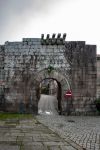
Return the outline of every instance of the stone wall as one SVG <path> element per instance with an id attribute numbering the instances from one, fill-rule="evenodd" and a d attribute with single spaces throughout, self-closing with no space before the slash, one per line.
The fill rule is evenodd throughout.
<path id="1" fill-rule="evenodd" d="M 1 111 L 3 107 L 6 111 L 25 112 L 32 112 L 37 113 L 38 108 L 39 92 L 39 85 L 41 81 L 46 78 L 53 78 L 57 80 L 62 86 L 62 94 L 61 101 L 64 102 L 64 95 L 67 89 L 71 89 L 73 94 L 73 107 L 72 112 L 75 113 L 79 112 L 80 113 L 85 113 L 95 111 L 91 108 L 96 96 L 96 46 L 90 45 L 86 45 L 84 41 L 69 42 L 65 41 L 66 34 L 60 35 L 59 33 L 56 38 L 54 33 L 51 39 L 48 34 L 45 40 L 43 34 L 40 38 L 24 38 L 22 42 L 7 42 L 2 46 L 0 48 L 0 60 L 2 59 L 0 66 L 0 76 L 4 77 L 0 80 L 3 81 L 0 88 L 3 89 L 4 101 L 1 97 Z M 53 68 L 53 70 L 49 71 L 50 68 Z M 3 105 L 5 101 L 4 108 Z"/>
<path id="2" fill-rule="evenodd" d="M 4 46 L 0 46 L 0 106 L 1 110 L 4 110 L 5 103 L 4 92 L 4 82 L 5 78 L 4 65 L 4 55 L 5 57 L 4 50 Z"/>
<path id="3" fill-rule="evenodd" d="M 47 71 L 51 66 L 55 69 L 59 69 L 60 71 L 58 72 L 62 72 L 62 75 L 67 76 L 66 71 L 69 66 L 64 56 L 64 44 L 60 42 L 60 45 L 56 45 L 58 44 L 56 43 L 53 44 L 55 45 L 49 44 L 44 39 L 45 43 L 43 43 L 42 39 L 37 38 L 24 38 L 22 42 L 5 42 L 4 49 L 4 54 L 5 52 L 4 59 L 4 66 L 5 80 L 4 78 L 5 83 L 4 88 L 4 92 L 6 103 L 5 109 L 8 111 L 20 111 L 23 106 L 23 111 L 28 112 L 29 112 L 31 108 L 29 107 L 33 107 L 33 111 L 37 111 L 38 100 L 37 99 L 38 95 L 37 92 L 38 88 L 37 86 L 39 83 L 35 81 L 37 81 L 37 73 L 42 70 L 45 70 L 47 67 Z M 39 82 L 43 79 L 47 77 L 47 75 L 44 75 L 44 76 Z M 59 38 L 58 36 L 58 41 L 55 41 L 59 43 Z M 62 42 L 64 42 L 64 38 L 63 36 Z M 66 90 L 65 88 L 62 90 Z M 48 42 L 48 37 L 47 40 Z M 58 75 L 60 78 L 59 74 Z"/>
<path id="4" fill-rule="evenodd" d="M 97 95 L 96 95 L 98 99 L 100 96 L 100 54 L 98 55 L 97 56 Z"/>
<path id="5" fill-rule="evenodd" d="M 97 73 L 96 66 L 96 46 L 94 45 L 86 45 L 85 42 L 79 41 L 81 42 L 70 42 L 66 43 L 66 50 L 67 56 L 69 52 L 71 56 L 70 56 L 69 60 L 71 63 L 71 76 L 72 81 L 71 86 L 72 87 L 74 102 L 73 100 L 74 112 L 76 114 L 90 114 L 95 112 L 95 107 L 94 102 L 96 98 L 96 77 Z"/>

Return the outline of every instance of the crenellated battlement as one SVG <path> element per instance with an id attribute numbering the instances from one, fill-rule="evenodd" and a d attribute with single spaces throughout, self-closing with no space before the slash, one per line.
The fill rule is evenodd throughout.
<path id="1" fill-rule="evenodd" d="M 50 35 L 51 34 L 47 34 L 46 38 L 44 38 L 44 34 L 41 34 L 41 44 L 44 45 L 63 45 L 65 42 L 66 37 L 66 33 L 64 33 L 61 37 L 61 33 L 58 33 L 57 35 L 54 33 L 53 33 L 51 38 Z"/>

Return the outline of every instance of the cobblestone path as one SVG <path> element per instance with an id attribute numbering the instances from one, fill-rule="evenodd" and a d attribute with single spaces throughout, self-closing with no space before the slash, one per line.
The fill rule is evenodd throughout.
<path id="1" fill-rule="evenodd" d="M 44 123 L 46 125 L 54 131 L 56 131 L 63 139 L 67 141 L 70 140 L 76 143 L 82 147 L 83 147 L 84 150 L 100 150 L 100 116 L 88 117 L 89 116 L 84 117 L 86 116 L 67 116 L 49 115 L 41 115 L 36 117 L 40 120 L 40 122 Z"/>
<path id="2" fill-rule="evenodd" d="M 53 131 L 39 122 L 34 118 L 33 119 L 21 120 L 13 119 L 0 121 L 0 150 L 76 150 L 75 146 L 73 147 L 70 143 L 70 141 L 67 142 L 67 141 L 62 138 L 57 134 Z"/>

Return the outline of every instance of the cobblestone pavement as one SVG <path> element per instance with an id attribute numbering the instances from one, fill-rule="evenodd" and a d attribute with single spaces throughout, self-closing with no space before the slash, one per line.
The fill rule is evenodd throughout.
<path id="1" fill-rule="evenodd" d="M 46 126 L 45 126 L 39 122 L 34 117 L 33 119 L 21 120 L 13 119 L 0 121 L 0 150 L 76 150 L 75 146 L 73 146 L 69 143 L 72 141 L 67 141 L 62 138 L 57 134 L 53 131 L 51 130 Z M 79 149 L 81 150 L 81 148 Z"/>
<path id="2" fill-rule="evenodd" d="M 87 116 L 66 116 L 48 115 L 38 115 L 37 118 L 38 118 L 40 122 L 44 123 L 46 125 L 54 131 L 56 131 L 63 139 L 67 141 L 72 140 L 70 141 L 74 142 L 83 147 L 84 150 L 100 150 L 100 116 L 89 117 Z"/>

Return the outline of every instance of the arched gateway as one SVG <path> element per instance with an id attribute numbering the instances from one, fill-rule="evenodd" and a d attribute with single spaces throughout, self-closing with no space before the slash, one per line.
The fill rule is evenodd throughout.
<path id="1" fill-rule="evenodd" d="M 68 77 L 64 75 L 63 74 L 59 69 L 54 69 L 54 68 L 50 71 L 48 73 L 48 68 L 46 68 L 42 70 L 35 74 L 37 75 L 34 76 L 34 80 L 33 78 L 31 78 L 30 83 L 29 87 L 30 85 L 32 88 L 32 82 L 36 81 L 36 83 L 35 92 L 32 92 L 36 94 L 36 106 L 35 104 L 37 113 L 38 111 L 38 104 L 40 96 L 40 84 L 43 80 L 47 79 L 51 79 L 56 81 L 58 86 L 57 91 L 58 108 L 58 111 L 62 113 L 63 112 L 65 108 L 64 109 L 65 98 L 64 96 L 66 92 L 66 90 L 70 89 L 70 83 Z M 35 95 L 32 95 L 32 97 L 35 97 Z"/>
<path id="2" fill-rule="evenodd" d="M 40 90 L 39 85 L 42 80 L 47 79 L 52 79 L 57 82 L 59 91 L 57 95 L 58 103 L 58 107 L 59 111 L 64 111 L 64 95 L 67 90 L 71 88 L 73 95 L 73 103 L 72 114 L 87 114 L 91 113 L 95 111 L 93 104 L 96 97 L 96 45 L 88 45 L 83 41 L 65 41 L 66 35 L 65 33 L 61 38 L 61 34 L 57 35 L 53 34 L 51 39 L 48 33 L 46 38 L 44 38 L 44 35 L 41 35 L 41 38 L 24 38 L 22 42 L 5 42 L 5 44 L 0 46 L 0 63 L 1 61 L 0 68 L 0 110 L 7 111 L 26 113 L 38 113 L 38 103 L 40 95 Z"/>

